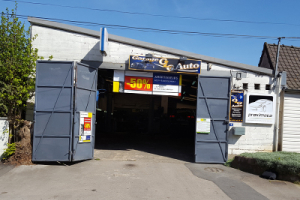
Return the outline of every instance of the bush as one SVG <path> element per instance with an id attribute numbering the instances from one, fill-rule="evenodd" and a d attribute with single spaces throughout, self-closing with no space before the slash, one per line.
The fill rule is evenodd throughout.
<path id="1" fill-rule="evenodd" d="M 8 147 L 2 155 L 2 160 L 6 160 L 15 153 L 16 149 L 16 147 L 15 143 L 11 143 L 13 144 L 8 144 Z"/>
<path id="2" fill-rule="evenodd" d="M 286 152 L 258 152 L 256 153 L 244 153 L 239 156 L 242 156 L 248 158 L 252 158 L 256 160 L 257 164 L 262 167 L 265 167 L 272 171 L 284 174 L 300 174 L 300 153 Z"/>
<path id="3" fill-rule="evenodd" d="M 225 166 L 230 167 L 232 162 L 233 162 L 234 159 L 228 159 L 227 162 L 224 163 Z"/>

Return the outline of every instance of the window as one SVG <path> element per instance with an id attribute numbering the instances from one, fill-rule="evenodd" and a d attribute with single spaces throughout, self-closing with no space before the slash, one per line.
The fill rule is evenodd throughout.
<path id="1" fill-rule="evenodd" d="M 248 83 L 243 83 L 243 89 L 247 90 L 248 88 Z"/>
<path id="2" fill-rule="evenodd" d="M 260 84 L 254 84 L 255 91 L 256 90 L 260 90 Z"/>
<path id="3" fill-rule="evenodd" d="M 264 89 L 269 90 L 271 89 L 271 88 L 270 84 L 266 84 L 266 88 Z"/>

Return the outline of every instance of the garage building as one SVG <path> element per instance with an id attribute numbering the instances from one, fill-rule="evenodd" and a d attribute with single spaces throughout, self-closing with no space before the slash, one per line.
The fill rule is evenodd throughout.
<path id="1" fill-rule="evenodd" d="M 32 24 L 31 35 L 39 34 L 32 47 L 39 49 L 39 55 L 47 58 L 52 55 L 53 61 L 39 61 L 37 65 L 37 76 L 36 97 L 28 104 L 27 119 L 36 121 L 33 146 L 33 161 L 66 161 L 90 159 L 93 155 L 93 149 L 110 148 L 112 144 L 117 144 L 112 148 L 141 148 L 185 160 L 206 163 L 225 163 L 229 155 L 235 155 L 245 152 L 272 151 L 277 149 L 278 117 L 280 99 L 277 94 L 281 91 L 281 79 L 274 79 L 272 70 L 192 53 L 106 33 L 106 29 L 96 31 L 31 17 L 27 19 Z M 65 129 L 69 134 L 59 133 L 61 129 L 55 129 L 57 134 L 53 135 L 51 131 L 55 126 L 53 114 L 59 116 L 61 112 L 69 113 L 70 120 L 69 129 Z M 55 107 L 51 107 L 51 97 L 62 94 L 67 87 L 75 93 L 70 92 L 70 110 L 65 111 L 57 109 L 56 105 L 60 104 L 59 96 L 52 102 Z M 97 90 L 99 94 L 97 103 L 87 100 L 87 106 L 81 110 L 77 107 L 81 100 L 76 98 L 76 94 L 84 97 L 83 90 L 89 91 L 85 97 L 96 100 Z M 80 136 L 81 129 L 78 124 L 82 118 L 84 127 Z M 71 81 L 69 86 L 64 85 L 69 77 Z M 92 127 L 90 136 L 89 128 L 85 129 L 86 124 Z M 69 74 L 65 78 L 59 77 L 64 73 Z M 67 118 L 58 116 L 55 120 Z M 54 93 L 58 87 L 60 92 Z M 52 80 L 58 80 L 54 85 Z M 60 80 L 62 85 L 56 85 Z"/>

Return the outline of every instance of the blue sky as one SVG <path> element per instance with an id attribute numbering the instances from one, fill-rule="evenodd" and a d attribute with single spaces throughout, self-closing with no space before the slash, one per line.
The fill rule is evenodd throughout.
<path id="1" fill-rule="evenodd" d="M 76 1 L 66 0 L 23 0 L 29 2 L 38 2 L 46 4 L 68 5 L 72 6 L 135 12 L 178 17 L 209 18 L 227 20 L 235 20 L 257 22 L 284 23 L 280 24 L 243 23 L 206 20 L 199 20 L 169 17 L 158 17 L 143 15 L 136 15 L 112 12 L 107 12 L 76 8 L 70 8 L 53 6 L 37 5 L 19 2 L 17 14 L 37 17 L 52 18 L 70 20 L 91 22 L 114 25 L 122 25 L 127 26 L 186 31 L 248 35 L 263 36 L 288 37 L 300 37 L 300 14 L 299 10 L 300 4 L 300 0 L 290 0 L 286 1 L 274 0 L 226 0 L 188 0 L 184 1 L 180 0 L 110 0 L 105 1 L 97 0 Z M 158 32 L 149 32 L 124 29 L 108 28 L 109 33 L 178 49 L 218 58 L 257 66 L 263 47 L 264 42 L 273 43 L 277 43 L 277 39 L 236 38 L 216 37 L 197 35 L 173 34 Z M 10 9 L 14 8 L 14 2 L 0 0 L 0 10 L 4 11 L 7 6 Z M 283 39 L 282 44 L 287 45 L 291 45 L 300 47 L 300 40 Z M 99 30 L 101 26 L 75 25 L 95 30 Z M 29 25 L 26 19 L 21 19 L 28 27 Z M 71 24 L 70 22 L 62 22 L 64 23 Z"/>

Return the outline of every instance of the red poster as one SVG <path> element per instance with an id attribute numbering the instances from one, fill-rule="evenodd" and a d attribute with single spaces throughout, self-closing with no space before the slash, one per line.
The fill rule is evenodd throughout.
<path id="1" fill-rule="evenodd" d="M 84 131 L 91 131 L 91 118 L 84 118 Z"/>
<path id="2" fill-rule="evenodd" d="M 145 77 L 139 77 L 125 76 L 125 80 L 124 87 L 125 90 L 131 90 L 148 91 L 152 91 L 153 89 L 153 78 Z"/>

